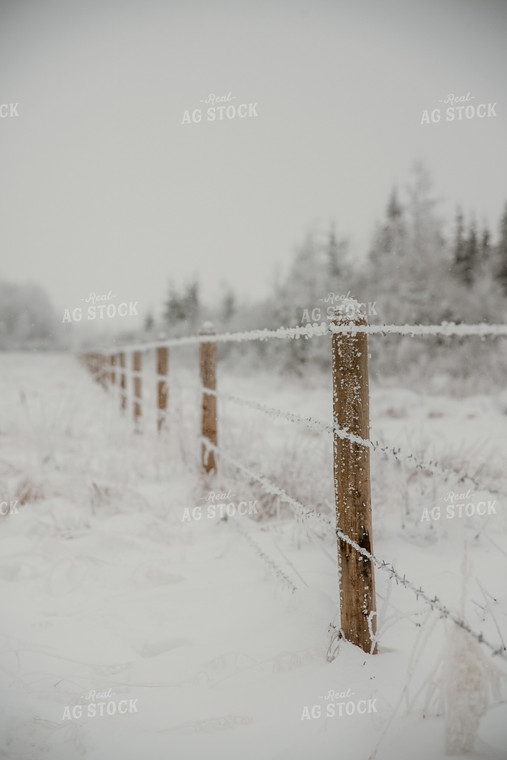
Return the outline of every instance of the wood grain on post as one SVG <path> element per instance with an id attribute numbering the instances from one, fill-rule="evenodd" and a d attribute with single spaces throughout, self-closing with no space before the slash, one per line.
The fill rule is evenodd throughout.
<path id="1" fill-rule="evenodd" d="M 334 481 L 337 528 L 367 551 L 373 554 L 369 447 L 339 437 L 334 434 Z M 333 333 L 332 337 L 333 419 L 335 425 L 364 439 L 369 439 L 369 397 L 367 333 Z M 376 653 L 376 645 L 370 633 L 369 622 L 374 636 L 376 632 L 376 609 L 374 568 L 372 562 L 343 540 L 338 538 L 338 553 L 340 572 L 340 594 L 341 630 L 346 640 L 360 647 L 367 653 Z M 367 325 L 367 320 L 358 313 L 359 304 L 352 299 L 347 299 L 335 312 L 334 325 Z"/>
<path id="2" fill-rule="evenodd" d="M 140 375 L 142 368 L 142 351 L 133 351 L 133 360 L 132 364 L 133 374 L 134 401 L 133 408 L 134 423 L 138 423 L 142 413 L 141 407 L 142 387 L 142 379 Z"/>
<path id="3" fill-rule="evenodd" d="M 200 343 L 199 355 L 200 361 L 200 377 L 203 388 L 207 388 L 216 391 L 216 376 L 217 346 L 215 341 Z M 202 401 L 202 436 L 217 446 L 217 434 L 216 395 L 207 394 L 203 389 Z M 215 453 L 211 450 L 207 450 L 203 441 L 201 452 L 201 461 L 203 470 L 207 473 L 217 471 Z M 212 324 L 205 321 L 199 335 L 215 335 Z"/>
<path id="4" fill-rule="evenodd" d="M 168 347 L 159 347 L 156 348 L 157 354 L 157 400 L 158 410 L 162 413 L 158 413 L 157 426 L 159 433 L 162 429 L 167 428 L 167 418 L 165 414 L 167 409 L 168 387 L 167 383 L 168 365 L 168 357 L 169 351 Z"/>
<path id="5" fill-rule="evenodd" d="M 111 353 L 110 358 L 110 368 L 111 366 L 110 375 L 110 381 L 113 386 L 115 385 L 116 381 L 116 374 L 115 370 L 116 362 L 116 355 Z"/>
<path id="6" fill-rule="evenodd" d="M 125 363 L 125 352 L 120 352 L 118 356 L 119 360 L 120 390 L 120 408 L 123 413 L 127 407 L 126 378 Z"/>

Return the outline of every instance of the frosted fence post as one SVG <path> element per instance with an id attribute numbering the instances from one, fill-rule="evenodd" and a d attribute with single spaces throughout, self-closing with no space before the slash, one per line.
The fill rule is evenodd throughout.
<path id="1" fill-rule="evenodd" d="M 157 400 L 158 408 L 162 413 L 158 414 L 157 425 L 158 432 L 167 427 L 167 419 L 164 413 L 167 411 L 168 386 L 167 382 L 168 366 L 168 357 L 169 351 L 168 347 L 157 347 L 156 351 L 157 357 Z"/>
<path id="2" fill-rule="evenodd" d="M 123 413 L 127 407 L 126 378 L 125 361 L 125 353 L 120 351 L 119 355 L 119 365 L 120 369 L 119 373 L 120 377 L 120 408 Z"/>
<path id="3" fill-rule="evenodd" d="M 372 553 L 372 526 L 369 447 L 339 437 L 335 432 L 334 437 L 334 482 L 337 528 L 363 548 Z M 353 333 L 332 334 L 333 414 L 333 424 L 364 439 L 369 439 L 369 398 L 367 333 Z M 360 647 L 367 653 L 376 652 L 369 629 L 369 620 L 373 636 L 376 631 L 376 607 L 374 570 L 373 563 L 344 541 L 337 538 L 340 575 L 340 594 L 341 630 L 346 640 Z M 359 305 L 354 299 L 346 299 L 335 310 L 335 316 L 332 322 L 336 325 L 366 325 L 368 320 L 358 312 Z"/>
<path id="4" fill-rule="evenodd" d="M 140 375 L 142 367 L 142 355 L 141 351 L 133 351 L 132 358 L 133 380 L 134 395 L 133 414 L 134 421 L 137 425 L 142 413 L 141 407 L 142 387 L 142 379 Z"/>
<path id="5" fill-rule="evenodd" d="M 203 387 L 216 391 L 216 377 L 217 345 L 215 341 L 199 343 L 200 371 L 201 383 Z M 202 436 L 217 446 L 217 430 L 216 395 L 207 394 L 203 389 L 202 402 Z M 212 470 L 215 474 L 217 470 L 214 451 L 208 450 L 202 442 L 201 461 L 204 472 L 208 473 Z M 211 322 L 205 322 L 200 331 L 200 335 L 215 335 Z"/>

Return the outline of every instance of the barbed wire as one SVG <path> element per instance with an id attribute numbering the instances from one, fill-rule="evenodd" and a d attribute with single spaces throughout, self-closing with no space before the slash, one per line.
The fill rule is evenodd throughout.
<path id="1" fill-rule="evenodd" d="M 377 567 L 387 573 L 399 583 L 414 593 L 417 599 L 422 598 L 431 608 L 439 611 L 442 617 L 450 620 L 469 634 L 479 643 L 490 649 L 493 655 L 498 656 L 507 661 L 506 646 L 495 646 L 486 639 L 482 633 L 476 633 L 465 621 L 443 604 L 437 596 L 430 597 L 425 591 L 408 580 L 405 574 L 401 575 L 391 563 L 380 559 L 362 547 L 338 528 L 335 528 L 335 533 L 338 538 L 348 544 Z M 241 470 L 247 473 L 263 486 L 268 493 L 276 495 L 283 501 L 288 504 L 302 517 L 314 517 L 331 526 L 331 521 L 319 513 L 307 507 L 264 476 L 256 473 L 238 461 L 227 452 L 214 444 L 207 438 L 203 436 L 198 437 L 208 451 L 213 451 Z"/>
<path id="2" fill-rule="evenodd" d="M 476 477 L 443 466 L 434 460 L 421 460 L 415 454 L 405 451 L 400 447 L 395 447 L 358 436 L 335 424 L 329 425 L 317 419 L 310 417 L 303 417 L 297 413 L 289 412 L 251 400 L 242 398 L 229 393 L 216 391 L 200 386 L 200 391 L 261 412 L 273 418 L 280 418 L 293 423 L 301 424 L 308 428 L 327 433 L 369 448 L 373 451 L 379 452 L 393 457 L 400 463 L 405 462 L 418 469 L 430 472 L 435 475 L 440 475 L 446 479 L 450 477 L 457 478 L 457 483 L 471 484 L 477 491 L 484 491 L 502 498 L 507 498 L 506 492 L 480 482 Z M 123 374 L 127 377 L 145 377 L 144 373 L 115 365 L 117 375 Z M 149 375 L 165 383 L 165 388 L 169 389 L 168 376 L 156 372 Z M 103 367 L 90 371 L 100 377 L 101 373 L 107 375 L 111 370 L 112 365 L 107 365 L 107 370 Z"/>
<path id="3" fill-rule="evenodd" d="M 242 537 L 250 546 L 269 568 L 271 572 L 279 578 L 291 589 L 292 593 L 298 589 L 297 585 L 290 578 L 276 563 L 257 543 L 252 537 L 250 533 L 244 529 L 237 518 L 233 518 L 231 521 L 234 525 Z"/>
<path id="4" fill-rule="evenodd" d="M 273 339 L 293 339 L 319 337 L 332 333 L 355 334 L 359 333 L 376 334 L 397 334 L 412 337 L 437 336 L 478 336 L 482 337 L 497 336 L 507 336 L 507 325 L 486 323 L 470 324 L 446 322 L 433 325 L 410 324 L 358 325 L 353 322 L 346 324 L 338 324 L 327 322 L 322 322 L 293 327 L 281 327 L 274 329 L 263 328 L 245 331 L 218 333 L 208 333 L 134 344 L 118 345 L 112 348 L 87 349 L 84 353 L 99 353 L 107 355 L 130 351 L 146 351 L 161 347 L 173 347 L 211 342 L 244 342 Z"/>
<path id="5" fill-rule="evenodd" d="M 350 432 L 336 424 L 330 425 L 312 417 L 304 417 L 296 413 L 284 411 L 253 400 L 245 399 L 226 392 L 221 392 L 201 386 L 201 392 L 218 397 L 260 412 L 274 419 L 280 418 L 293 423 L 301 424 L 310 429 L 314 429 L 352 442 L 369 448 L 373 451 L 394 457 L 399 462 L 407 462 L 417 469 L 424 470 L 436 475 L 441 475 L 447 479 L 451 477 L 456 477 L 458 483 L 470 482 L 479 491 L 485 491 L 503 498 L 507 498 L 507 493 L 482 483 L 473 476 L 443 466 L 432 460 L 425 461 L 419 459 L 414 453 L 403 451 L 401 447 L 393 447 L 379 442 L 363 438 Z"/>
<path id="6" fill-rule="evenodd" d="M 446 607 L 437 596 L 431 597 L 420 586 L 418 587 L 397 571 L 391 563 L 380 559 L 362 547 L 338 528 L 334 528 L 335 535 L 350 546 L 380 569 L 388 573 L 395 581 L 414 593 L 417 600 L 421 597 L 432 610 L 437 609 L 442 617 L 450 620 L 469 634 L 479 643 L 489 648 L 493 655 L 497 655 L 507 660 L 505 645 L 496 647 L 487 640 L 481 632 L 477 633 L 461 618 Z M 258 482 L 267 494 L 279 496 L 280 500 L 288 504 L 301 519 L 313 518 L 333 529 L 331 519 L 304 505 L 263 475 L 257 473 L 238 461 L 222 448 L 215 445 L 205 436 L 198 437 L 205 447 L 206 451 L 213 451 Z M 270 414 L 289 415 L 292 420 L 310 422 L 331 432 L 366 446 L 379 447 L 379 445 L 333 426 L 328 426 L 311 418 L 305 419 L 291 413 L 287 413 L 264 406 Z M 293 591 L 297 589 L 294 583 L 254 541 L 248 533 L 246 539 L 266 563 Z M 240 403 L 253 404 L 263 412 L 262 405 L 242 399 Z M 171 417 L 170 413 L 158 411 L 165 417 Z M 217 396 L 216 391 L 203 390 Z M 460 482 L 467 476 L 461 476 Z M 413 454 L 409 458 L 414 458 Z"/>

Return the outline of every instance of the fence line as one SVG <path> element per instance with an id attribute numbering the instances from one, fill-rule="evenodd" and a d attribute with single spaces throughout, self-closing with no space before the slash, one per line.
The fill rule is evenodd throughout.
<path id="1" fill-rule="evenodd" d="M 391 456 L 401 463 L 406 462 L 410 464 L 415 468 L 443 476 L 447 479 L 451 477 L 456 477 L 458 483 L 467 482 L 472 484 L 477 490 L 507 498 L 507 493 L 480 482 L 473 476 L 443 466 L 432 460 L 421 460 L 414 453 L 403 451 L 402 447 L 395 447 L 356 435 L 336 424 L 330 425 L 318 419 L 310 417 L 304 417 L 293 412 L 289 412 L 252 400 L 242 398 L 226 392 L 213 391 L 200 386 L 201 392 L 215 396 L 231 402 L 262 413 L 274 419 L 282 419 L 289 422 L 302 425 L 308 429 L 312 429 L 342 438 L 369 448 L 373 451 Z"/>
<path id="2" fill-rule="evenodd" d="M 417 599 L 421 598 L 433 609 L 437 609 L 443 617 L 449 619 L 491 650 L 493 655 L 498 655 L 507 661 L 507 649 L 503 646 L 495 646 L 485 639 L 482 633 L 477 633 L 461 618 L 446 607 L 437 596 L 430 597 L 422 588 L 417 586 L 407 579 L 405 574 L 401 575 L 391 563 L 380 559 L 346 535 L 339 529 L 335 530 L 337 536 L 380 569 L 386 572 L 399 583 L 414 593 Z M 332 528 L 331 520 L 301 503 L 263 475 L 257 474 L 237 460 L 222 448 L 201 437 L 206 446 L 257 481 L 265 491 L 271 495 L 276 495 L 283 501 L 293 508 L 294 512 L 303 518 L 308 517 L 317 519 Z"/>
<path id="3" fill-rule="evenodd" d="M 309 325 L 304 327 L 255 330 L 215 335 L 210 324 L 206 324 L 200 334 L 171 340 L 117 347 L 83 355 L 85 361 L 103 387 L 116 386 L 116 370 L 119 366 L 122 410 L 126 404 L 126 376 L 131 375 L 133 381 L 134 421 L 138 422 L 142 414 L 142 353 L 157 348 L 158 412 L 156 429 L 161 430 L 161 421 L 171 416 L 167 411 L 167 362 L 169 346 L 200 345 L 200 366 L 202 409 L 200 444 L 202 469 L 206 474 L 217 471 L 215 453 L 258 482 L 263 490 L 288 504 L 299 519 L 313 518 L 333 529 L 337 540 L 341 579 L 340 597 L 344 638 L 360 646 L 369 653 L 376 648 L 374 567 L 384 570 L 436 610 L 505 659 L 505 647 L 496 648 L 440 602 L 437 596 L 432 598 L 398 573 L 392 565 L 375 557 L 371 544 L 369 449 L 379 451 L 411 463 L 414 467 L 472 482 L 476 488 L 503 495 L 500 491 L 482 486 L 475 478 L 440 466 L 435 461 L 421 462 L 414 454 L 400 453 L 401 449 L 382 445 L 369 439 L 368 351 L 366 342 L 368 334 L 398 334 L 412 337 L 429 335 L 498 337 L 507 335 L 507 325 L 469 324 L 444 323 L 440 325 L 367 325 L 366 320 L 357 314 L 354 318 L 338 307 L 334 322 Z M 331 520 L 293 498 L 263 475 L 254 472 L 218 446 L 216 402 L 219 397 L 225 397 L 274 417 L 281 416 L 292 422 L 302 423 L 333 435 L 336 528 Z M 333 426 L 321 422 L 216 391 L 217 342 L 237 342 L 270 339 L 292 339 L 320 337 L 332 335 L 333 407 Z M 126 352 L 132 353 L 132 367 L 127 367 Z M 363 592 L 367 576 L 368 593 Z"/>
<path id="4" fill-rule="evenodd" d="M 457 483 L 471 484 L 477 491 L 483 491 L 502 498 L 507 498 L 507 492 L 481 482 L 475 476 L 455 470 L 450 467 L 445 467 L 432 460 L 422 460 L 412 453 L 404 450 L 399 446 L 392 446 L 358 436 L 335 424 L 331 425 L 311 417 L 306 417 L 274 407 L 227 393 L 200 386 L 200 392 L 220 398 L 227 399 L 233 403 L 253 409 L 267 415 L 273 419 L 279 418 L 290 422 L 304 425 L 308 429 L 313 429 L 343 438 L 367 447 L 373 451 L 393 457 L 400 463 L 404 462 L 420 470 L 430 472 L 434 475 L 442 475 L 446 480 L 450 477 L 457 477 Z M 130 378 L 143 377 L 143 373 L 128 369 L 126 373 Z M 154 377 L 167 382 L 167 376 L 159 373 L 154 373 Z M 124 370 L 120 369 L 120 373 Z"/>
<path id="5" fill-rule="evenodd" d="M 405 324 L 365 325 L 361 326 L 353 323 L 338 325 L 324 322 L 305 326 L 253 329 L 248 331 L 226 332 L 213 335 L 198 335 L 125 345 L 120 344 L 112 348 L 89 349 L 90 353 L 98 352 L 107 355 L 121 351 L 149 350 L 159 347 L 173 347 L 210 342 L 242 342 L 273 339 L 291 339 L 320 337 L 333 333 L 349 333 L 353 335 L 360 333 L 388 335 L 393 333 L 410 337 L 441 336 L 466 336 L 496 337 L 507 336 L 507 324 L 481 323 L 477 324 L 444 322 L 436 325 Z"/>

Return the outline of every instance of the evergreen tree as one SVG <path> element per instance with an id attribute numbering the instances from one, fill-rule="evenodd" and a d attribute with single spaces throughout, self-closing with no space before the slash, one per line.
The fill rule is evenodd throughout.
<path id="1" fill-rule="evenodd" d="M 402 255 L 401 243 L 404 237 L 403 209 L 398 200 L 396 188 L 393 187 L 387 208 L 387 224 L 385 228 L 384 243 L 384 248 L 385 252 L 389 252 L 395 255 Z"/>
<path id="2" fill-rule="evenodd" d="M 144 330 L 148 333 L 149 333 L 153 330 L 154 326 L 154 319 L 153 315 L 150 311 L 146 316 L 144 324 Z"/>
<path id="3" fill-rule="evenodd" d="M 491 237 L 490 232 L 485 223 L 484 225 L 479 243 L 478 262 L 478 267 L 482 275 L 491 271 L 491 247 L 490 243 Z"/>
<path id="4" fill-rule="evenodd" d="M 165 309 L 163 315 L 164 320 L 173 328 L 179 328 L 184 327 L 190 331 L 195 332 L 198 326 L 201 310 L 199 296 L 199 285 L 197 279 L 188 284 L 181 295 L 176 289 L 172 281 L 170 283 L 168 296 L 165 305 Z"/>
<path id="5" fill-rule="evenodd" d="M 163 315 L 164 320 L 171 326 L 173 326 L 185 319 L 185 310 L 183 301 L 177 292 L 172 281 L 170 281 L 168 294 Z"/>
<path id="6" fill-rule="evenodd" d="M 497 248 L 498 270 L 497 277 L 505 294 L 507 294 L 507 204 L 506 202 L 500 224 L 500 239 Z"/>
<path id="7" fill-rule="evenodd" d="M 476 277 L 478 260 L 478 248 L 477 235 L 474 220 L 470 224 L 468 237 L 465 244 L 465 252 L 462 273 L 463 280 L 466 285 L 470 287 L 473 283 Z"/>
<path id="8" fill-rule="evenodd" d="M 377 313 L 384 322 L 432 323 L 447 308 L 446 281 L 447 252 L 442 231 L 442 222 L 435 210 L 437 203 L 433 193 L 430 175 L 422 164 L 416 164 L 411 173 L 411 180 L 406 188 L 407 202 L 401 203 L 394 188 L 387 203 L 384 223 L 377 228 L 369 258 L 370 267 L 360 300 L 370 299 L 378 303 Z"/>
<path id="9" fill-rule="evenodd" d="M 456 221 L 456 231 L 454 249 L 454 263 L 453 270 L 459 281 L 470 288 L 478 276 L 482 262 L 483 244 L 488 245 L 488 232 L 479 242 L 476 230 L 475 221 L 472 220 L 469 225 L 468 235 L 464 236 L 464 225 L 462 211 L 458 210 Z"/>
<path id="10" fill-rule="evenodd" d="M 343 260 L 346 250 L 346 241 L 342 240 L 338 241 L 336 235 L 334 223 L 332 224 L 328 234 L 327 240 L 325 244 L 325 249 L 327 257 L 327 265 L 328 273 L 331 283 L 339 282 L 344 270 L 343 264 Z"/>
<path id="11" fill-rule="evenodd" d="M 222 322 L 226 324 L 229 323 L 236 313 L 237 309 L 236 298 L 233 291 L 230 287 L 226 287 L 225 292 L 222 299 L 219 316 Z"/>
<path id="12" fill-rule="evenodd" d="M 458 206 L 456 214 L 456 226 L 454 246 L 453 250 L 454 266 L 454 270 L 459 277 L 462 277 L 462 271 L 465 260 L 465 246 L 466 244 L 464 234 L 464 219 L 461 207 Z"/>
<path id="13" fill-rule="evenodd" d="M 181 300 L 184 315 L 183 319 L 188 325 L 191 331 L 195 332 L 199 325 L 200 311 L 199 288 L 197 277 L 187 287 L 185 293 Z"/>
<path id="14" fill-rule="evenodd" d="M 392 189 L 386 210 L 386 220 L 382 227 L 378 229 L 375 239 L 373 248 L 370 253 L 370 258 L 374 264 L 379 264 L 383 268 L 391 268 L 391 265 L 397 266 L 395 259 L 401 259 L 406 251 L 406 232 L 404 220 L 403 209 L 398 200 L 396 188 Z"/>

